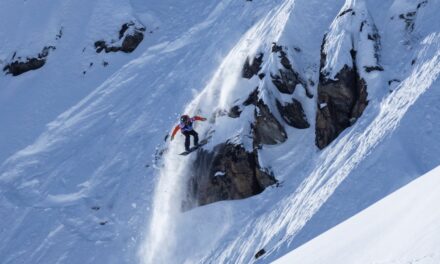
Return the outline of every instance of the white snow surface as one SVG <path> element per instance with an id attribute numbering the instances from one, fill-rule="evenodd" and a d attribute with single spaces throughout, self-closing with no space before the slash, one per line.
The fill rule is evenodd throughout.
<path id="1" fill-rule="evenodd" d="M 274 262 L 274 264 L 301 263 L 384 263 L 412 263 L 440 263 L 440 212 L 437 208 L 440 194 L 437 190 L 440 188 L 440 166 L 419 178 L 351 218 Z"/>
<path id="2" fill-rule="evenodd" d="M 0 257 L 1 263 L 119 263 L 270 263 L 349 218 L 440 164 L 440 92 L 440 26 L 438 1 L 314 0 L 193 0 L 189 1 L 153 0 L 52 1 L 48 0 L 2 0 L 0 11 L 0 66 L 4 67 L 16 53 L 23 58 L 37 55 L 45 45 L 55 46 L 43 68 L 16 76 L 0 74 Z M 256 196 L 238 201 L 223 201 L 182 212 L 180 201 L 184 200 L 189 167 L 195 156 L 181 156 L 183 141 L 179 135 L 172 143 L 163 140 L 176 123 L 180 113 L 197 114 L 208 118 L 207 122 L 195 124 L 201 137 L 210 137 L 206 151 L 227 140 L 252 148 L 250 135 L 254 106 L 243 107 L 240 118 L 232 119 L 225 114 L 232 106 L 241 104 L 258 85 L 263 99 L 285 128 L 289 138 L 285 143 L 263 147 L 259 152 L 260 164 L 273 172 L 279 183 Z M 350 48 L 358 48 L 357 67 L 380 65 L 384 71 L 360 72 L 367 82 L 369 103 L 362 117 L 324 150 L 318 150 L 314 144 L 314 133 L 321 46 L 325 33 L 329 42 L 323 49 L 330 53 L 325 68 L 333 76 L 347 63 L 351 63 Z M 135 21 L 147 27 L 144 40 L 133 53 L 95 53 L 94 41 L 116 39 L 122 23 Z M 279 56 L 271 51 L 273 41 L 285 48 L 293 67 L 307 83 L 307 87 L 298 86 L 293 95 L 280 94 L 269 79 L 280 67 Z M 300 101 L 312 126 L 300 131 L 285 124 L 273 104 L 274 100 L 288 101 L 293 97 Z M 267 76 L 261 80 L 256 76 L 249 80 L 240 77 L 245 58 L 252 58 L 259 53 L 263 54 L 262 70 Z M 381 38 L 378 57 L 366 32 L 372 32 L 374 24 Z M 400 15 L 415 11 L 414 27 L 409 29 Z M 357 15 L 337 16 L 348 8 L 355 10 Z M 409 202 L 399 200 L 397 208 L 410 207 Z M 363 20 L 367 21 L 366 29 L 360 34 L 358 29 Z M 267 253 L 256 259 L 255 254 L 262 249 Z M 315 97 L 306 97 L 306 87 Z M 56 37 L 62 28 L 62 38 Z"/>

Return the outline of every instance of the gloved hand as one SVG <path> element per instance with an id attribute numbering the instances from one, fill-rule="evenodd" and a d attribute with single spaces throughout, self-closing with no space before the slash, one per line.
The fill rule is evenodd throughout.
<path id="1" fill-rule="evenodd" d="M 201 118 L 201 121 L 206 121 L 208 119 L 204 118 Z"/>
<path id="2" fill-rule="evenodd" d="M 174 140 L 174 136 L 171 136 L 170 140 L 173 141 Z"/>

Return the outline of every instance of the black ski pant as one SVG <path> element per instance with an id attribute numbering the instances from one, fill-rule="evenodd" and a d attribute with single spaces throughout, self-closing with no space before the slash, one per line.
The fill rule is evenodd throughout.
<path id="1" fill-rule="evenodd" d="M 194 138 L 194 145 L 197 146 L 198 144 L 198 133 L 196 131 L 192 130 L 190 131 L 186 131 L 182 132 L 185 136 L 185 150 L 187 150 L 187 152 L 190 148 L 190 136 L 192 135 Z"/>

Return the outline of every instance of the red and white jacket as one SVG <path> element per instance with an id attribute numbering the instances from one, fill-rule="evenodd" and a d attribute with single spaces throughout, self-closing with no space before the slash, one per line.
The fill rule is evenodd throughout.
<path id="1" fill-rule="evenodd" d="M 194 121 L 203 121 L 207 119 L 199 116 L 195 116 L 191 118 L 190 118 L 189 122 L 185 124 L 186 123 L 180 123 L 177 125 L 175 127 L 171 135 L 171 138 L 174 138 L 175 134 L 180 130 L 183 132 L 188 131 L 192 131 L 193 129 L 193 127 L 192 126 Z"/>

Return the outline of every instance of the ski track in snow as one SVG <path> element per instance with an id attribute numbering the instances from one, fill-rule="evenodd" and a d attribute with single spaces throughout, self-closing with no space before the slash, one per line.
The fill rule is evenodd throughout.
<path id="1" fill-rule="evenodd" d="M 346 221 L 335 227 L 276 261 L 277 264 L 286 263 L 341 263 L 367 263 L 384 264 L 413 263 L 434 264 L 440 261 L 438 252 L 440 227 L 439 222 L 440 214 L 436 208 L 440 193 L 435 191 L 440 187 L 440 166 L 425 174 Z"/>

